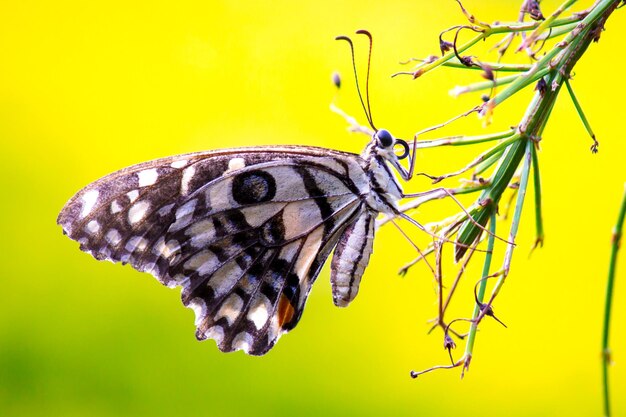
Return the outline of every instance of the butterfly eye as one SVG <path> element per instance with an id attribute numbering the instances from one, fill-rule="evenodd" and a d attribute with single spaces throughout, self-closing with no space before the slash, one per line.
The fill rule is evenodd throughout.
<path id="1" fill-rule="evenodd" d="M 394 140 L 392 136 L 388 131 L 384 129 L 381 129 L 377 131 L 375 135 L 379 142 L 382 147 L 386 148 L 392 146 L 394 142 Z"/>
<path id="2" fill-rule="evenodd" d="M 409 146 L 407 142 L 401 139 L 396 139 L 395 142 L 394 148 L 396 155 L 399 160 L 401 160 L 405 158 L 409 155 L 410 151 Z M 398 151 L 402 151 L 399 154 Z"/>

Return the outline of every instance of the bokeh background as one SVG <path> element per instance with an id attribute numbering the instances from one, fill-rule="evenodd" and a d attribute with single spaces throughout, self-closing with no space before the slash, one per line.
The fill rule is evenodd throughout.
<path id="1" fill-rule="evenodd" d="M 527 200 L 511 275 L 494 308 L 508 330 L 491 321 L 482 322 L 470 373 L 461 381 L 458 370 L 437 372 L 412 380 L 408 371 L 448 362 L 440 331 L 427 336 L 428 320 L 436 315 L 435 285 L 426 268 L 418 266 L 402 279 L 395 272 L 416 254 L 393 227 L 381 230 L 358 298 L 347 310 L 333 307 L 327 266 L 319 277 L 299 326 L 263 358 L 220 353 L 211 340 L 199 344 L 194 337 L 193 312 L 182 307 L 177 291 L 160 286 L 152 277 L 122 266 L 94 260 L 63 235 L 54 220 L 67 199 L 85 184 L 122 167 L 158 157 L 213 148 L 261 144 L 306 144 L 359 152 L 368 139 L 347 132 L 345 121 L 328 110 L 332 100 L 364 122 L 355 91 L 347 46 L 332 39 L 365 27 L 375 35 L 371 85 L 375 121 L 402 137 L 450 118 L 480 101 L 477 95 L 453 99 L 446 92 L 456 84 L 479 80 L 477 72 L 444 69 L 416 81 L 388 76 L 404 68 L 398 61 L 437 53 L 439 31 L 464 20 L 455 2 L 399 1 L 234 2 L 212 0 L 171 2 L 4 1 L 0 6 L 0 183 L 1 195 L 0 414 L 4 416 L 163 416 L 174 415 L 239 416 L 265 415 L 330 416 L 428 415 L 437 416 L 588 416 L 601 414 L 600 339 L 605 284 L 611 231 L 626 178 L 624 128 L 624 32 L 626 13 L 618 10 L 610 20 L 599 44 L 594 44 L 575 69 L 574 86 L 601 143 L 599 155 L 589 153 L 590 142 L 567 95 L 562 94 L 543 137 L 541 163 L 547 237 L 545 247 L 528 257 L 534 239 L 533 198 Z M 611 370 L 615 415 L 626 415 L 626 267 L 623 253 L 618 276 L 612 340 L 615 364 Z M 419 155 L 418 166 L 429 173 L 442 173 L 461 167 L 483 148 L 428 150 Z M 464 4 L 483 21 L 515 19 L 520 1 L 468 1 Z M 517 124 L 530 97 L 530 91 L 497 110 L 492 130 Z M 473 307 L 471 289 L 481 268 L 476 264 L 454 303 L 450 316 L 469 316 Z M 473 115 L 445 132 L 466 134 L 487 132 Z M 422 222 L 434 221 L 455 208 L 444 206 L 414 214 Z M 335 69 L 343 75 L 343 87 L 338 95 L 329 78 Z M 358 40 L 357 61 L 364 71 L 366 48 L 364 39 Z M 418 178 L 409 188 L 422 190 L 429 184 Z M 555 9 L 557 1 L 542 1 L 544 12 Z"/>

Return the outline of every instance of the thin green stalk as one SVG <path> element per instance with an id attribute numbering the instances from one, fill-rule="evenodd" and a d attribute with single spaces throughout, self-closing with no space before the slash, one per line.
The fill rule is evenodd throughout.
<path id="1" fill-rule="evenodd" d="M 435 200 L 447 198 L 451 195 L 455 196 L 458 195 L 469 194 L 483 190 L 490 185 L 488 181 L 481 183 L 476 182 L 468 183 L 456 188 L 450 188 L 446 189 L 442 188 L 434 190 L 416 197 L 409 202 L 404 204 L 399 207 L 399 211 L 404 213 L 410 210 L 412 210 L 428 202 Z M 390 216 L 385 216 L 377 222 L 377 228 L 396 218 L 392 215 Z"/>
<path id="2" fill-rule="evenodd" d="M 539 246 L 543 246 L 544 238 L 544 234 L 542 212 L 541 186 L 540 173 L 537 151 L 533 145 L 532 150 L 532 161 L 533 173 L 535 205 L 536 238 L 533 249 Z"/>
<path id="3" fill-rule="evenodd" d="M 611 361 L 611 355 L 609 345 L 609 335 L 611 314 L 614 283 L 618 252 L 620 248 L 623 226 L 626 215 L 626 183 L 623 197 L 616 224 L 613 230 L 611 254 L 610 259 L 606 291 L 602 343 L 602 362 L 603 384 L 603 393 L 604 415 L 607 417 L 611 416 L 610 404 L 608 367 Z"/>
<path id="4" fill-rule="evenodd" d="M 487 249 L 480 283 L 478 285 L 477 298 L 479 303 L 483 303 L 484 297 L 486 291 L 487 279 L 490 269 L 495 241 L 496 227 L 496 214 L 495 212 L 491 214 L 490 225 L 490 233 L 488 238 Z M 477 303 L 474 307 L 472 322 L 468 335 L 464 356 L 464 371 L 468 369 L 471 361 L 478 324 L 477 320 L 481 312 L 480 304 Z"/>
<path id="5" fill-rule="evenodd" d="M 488 158 L 477 165 L 472 173 L 473 177 L 480 175 L 492 166 L 501 159 L 502 153 L 505 151 L 502 148 L 499 152 L 495 153 Z"/>
<path id="6" fill-rule="evenodd" d="M 458 146 L 481 143 L 511 137 L 515 132 L 514 128 L 506 131 L 476 136 L 454 136 L 430 140 L 418 141 L 416 145 L 416 149 L 420 149 L 444 146 Z"/>
<path id="7" fill-rule="evenodd" d="M 515 242 L 519 226 L 529 179 L 533 145 L 532 141 L 527 141 L 526 146 L 526 151 L 524 157 L 524 164 L 522 168 L 519 188 L 514 213 L 508 238 L 509 242 Z M 509 244 L 506 249 L 504 258 L 502 271 L 494 288 L 491 295 L 490 302 L 495 298 L 506 279 L 509 270 L 513 252 L 515 245 Z"/>
<path id="8" fill-rule="evenodd" d="M 509 64 L 493 62 L 482 62 L 481 60 L 481 65 L 488 67 L 495 72 L 513 72 L 517 73 L 526 71 L 530 69 L 532 65 L 526 64 Z M 468 66 L 460 62 L 457 58 L 451 60 L 442 64 L 442 66 L 467 70 L 467 69 L 474 70 L 483 71 L 484 68 L 477 66 Z M 416 61 L 425 62 L 427 61 L 415 59 Z"/>
<path id="9" fill-rule="evenodd" d="M 449 94 L 454 97 L 458 97 L 459 95 L 468 93 L 481 91 L 485 90 L 489 90 L 495 87 L 499 86 L 506 85 L 516 80 L 520 76 L 517 74 L 506 76 L 493 79 L 495 80 L 490 80 L 478 82 L 463 86 L 458 86 L 450 90 Z M 547 74 L 547 68 L 546 71 Z"/>
<path id="10" fill-rule="evenodd" d="M 570 23 L 566 25 L 555 28 L 553 26 L 551 31 L 544 37 L 540 37 L 539 40 L 547 40 L 555 38 L 566 34 L 570 32 L 574 29 L 575 29 L 578 24 L 578 22 L 573 22 L 575 23 Z"/>
<path id="11" fill-rule="evenodd" d="M 520 140 L 520 136 L 518 134 L 514 134 L 509 138 L 500 142 L 500 143 L 488 150 L 482 153 L 476 158 L 467 165 L 461 169 L 457 171 L 440 176 L 435 179 L 434 178 L 435 182 L 439 182 L 445 179 L 462 174 L 473 168 L 482 162 L 486 160 L 495 154 L 503 152 L 503 150 L 508 149 L 516 144 Z"/>
<path id="12" fill-rule="evenodd" d="M 499 24 L 490 26 L 491 34 L 513 33 L 533 31 L 537 29 L 542 22 L 504 22 Z M 582 20 L 581 14 L 573 14 L 573 15 L 560 19 L 554 20 L 550 26 L 553 28 L 571 24 L 572 23 L 577 23 Z"/>
<path id="13" fill-rule="evenodd" d="M 597 149 L 598 143 L 595 135 L 587 119 L 577 98 L 576 97 L 568 79 L 565 79 L 565 84 L 575 107 L 588 133 L 592 139 L 594 143 L 591 148 L 594 153 Z"/>

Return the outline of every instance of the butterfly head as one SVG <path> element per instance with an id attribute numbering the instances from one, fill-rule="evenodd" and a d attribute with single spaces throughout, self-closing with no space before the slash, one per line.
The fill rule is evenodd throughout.
<path id="1" fill-rule="evenodd" d="M 375 132 L 370 143 L 367 147 L 363 155 L 365 159 L 371 162 L 369 156 L 376 156 L 375 160 L 379 163 L 385 162 L 393 166 L 398 172 L 403 179 L 408 180 L 410 176 L 409 172 L 401 165 L 400 161 L 405 158 L 409 157 L 409 166 L 411 166 L 410 148 L 407 142 L 402 139 L 394 138 L 388 130 L 384 129 L 377 129 L 374 123 L 370 106 L 369 89 L 369 83 L 370 67 L 372 48 L 372 35 L 366 30 L 359 30 L 355 33 L 367 36 L 369 40 L 369 52 L 367 64 L 367 68 L 365 88 L 365 101 L 359 84 L 355 61 L 354 46 L 352 40 L 346 36 L 339 36 L 334 39 L 346 41 L 349 44 L 351 53 L 356 86 L 359 98 L 369 124 Z"/>
<path id="2" fill-rule="evenodd" d="M 408 174 L 407 170 L 401 165 L 400 161 L 410 156 L 410 149 L 408 144 L 404 139 L 395 138 L 387 129 L 378 129 L 372 138 L 372 151 L 374 153 L 393 166 L 403 178 L 407 178 Z"/>

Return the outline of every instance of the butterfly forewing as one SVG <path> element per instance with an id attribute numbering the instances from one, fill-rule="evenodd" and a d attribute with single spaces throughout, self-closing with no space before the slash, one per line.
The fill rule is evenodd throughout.
<path id="1" fill-rule="evenodd" d="M 191 154 L 144 163 L 116 172 L 89 185 L 70 200 L 59 215 L 58 222 L 67 234 L 96 258 L 131 264 L 134 268 L 151 273 L 165 285 L 182 287 L 182 302 L 196 312 L 196 334 L 199 339 L 214 338 L 223 352 L 241 349 L 253 354 L 262 354 L 271 348 L 281 334 L 293 328 L 299 320 L 312 284 L 329 254 L 347 227 L 356 221 L 366 209 L 360 197 L 368 188 L 367 177 L 356 155 L 309 147 L 265 147 Z"/>

